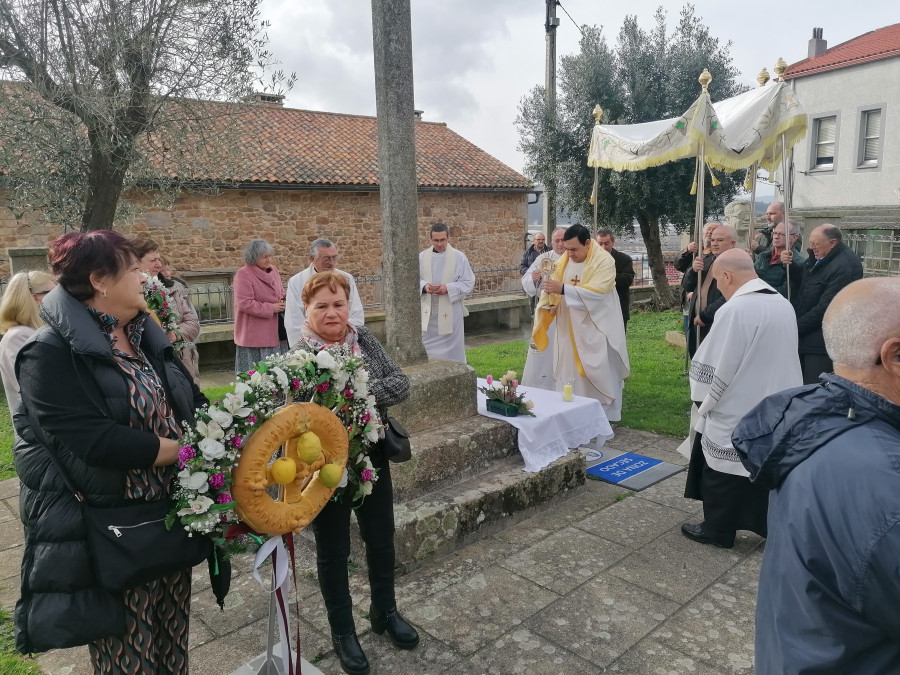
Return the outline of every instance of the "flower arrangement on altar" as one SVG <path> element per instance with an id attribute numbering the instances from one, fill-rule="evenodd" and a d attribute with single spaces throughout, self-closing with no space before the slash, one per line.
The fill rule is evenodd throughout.
<path id="1" fill-rule="evenodd" d="M 176 335 L 176 350 L 179 346 L 177 343 L 181 341 L 181 336 L 178 324 L 178 316 L 173 307 L 166 289 L 157 277 L 144 273 L 144 296 L 149 311 L 154 315 L 165 332 L 173 331 Z"/>
<path id="2" fill-rule="evenodd" d="M 348 495 L 356 505 L 372 492 L 378 474 L 367 454 L 369 447 L 379 440 L 381 427 L 374 396 L 368 393 L 368 373 L 361 358 L 353 355 L 345 348 L 332 348 L 313 353 L 302 350 L 271 356 L 246 373 L 238 375 L 233 393 L 226 394 L 222 399 L 197 410 L 193 422 L 186 423 L 178 460 L 177 489 L 174 495 L 174 505 L 167 518 L 168 524 L 174 523 L 177 518 L 186 530 L 210 536 L 220 544 L 229 539 L 229 529 L 240 522 L 234 508 L 236 504 L 231 497 L 232 471 L 249 436 L 284 404 L 295 400 L 309 401 L 331 409 L 347 429 L 349 441 L 347 465 L 333 498 L 338 499 Z M 262 537 L 242 533 L 239 541 L 226 543 L 226 551 L 241 551 L 251 544 L 250 539 L 261 541 Z"/>
<path id="3" fill-rule="evenodd" d="M 533 402 L 524 400 L 524 396 L 517 391 L 519 383 L 515 372 L 510 370 L 496 382 L 491 374 L 486 377 L 487 387 L 478 387 L 481 392 L 485 394 L 488 402 L 488 410 L 509 416 L 522 415 L 535 416 L 533 412 Z M 491 405 L 492 401 L 499 405 Z"/>

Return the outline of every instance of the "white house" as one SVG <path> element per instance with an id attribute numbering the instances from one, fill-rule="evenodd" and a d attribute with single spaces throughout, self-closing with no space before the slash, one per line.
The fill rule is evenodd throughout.
<path id="1" fill-rule="evenodd" d="M 795 146 L 789 202 L 792 215 L 803 221 L 805 230 L 824 222 L 832 222 L 846 232 L 855 231 L 893 240 L 900 232 L 900 27 L 899 23 L 869 32 L 828 49 L 820 28 L 814 29 L 809 45 L 809 57 L 788 67 L 783 77 L 792 85 L 809 116 L 808 135 Z"/>

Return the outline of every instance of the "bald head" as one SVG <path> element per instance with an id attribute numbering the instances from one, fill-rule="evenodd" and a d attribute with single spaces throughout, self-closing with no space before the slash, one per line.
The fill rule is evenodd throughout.
<path id="1" fill-rule="evenodd" d="M 565 251 L 564 240 L 564 236 L 566 229 L 565 227 L 558 227 L 553 232 L 551 238 L 551 245 L 553 249 L 557 254 L 562 255 Z"/>
<path id="2" fill-rule="evenodd" d="M 746 251 L 732 248 L 723 252 L 717 256 L 711 270 L 713 277 L 716 281 L 717 288 L 727 300 L 742 286 L 750 280 L 757 278 L 752 259 Z"/>
<path id="3" fill-rule="evenodd" d="M 765 215 L 766 220 L 769 225 L 772 226 L 776 225 L 784 220 L 784 202 L 772 202 L 767 208 Z"/>
<path id="4" fill-rule="evenodd" d="M 896 351 L 900 349 L 900 311 L 885 311 L 885 308 L 900 308 L 900 278 L 881 277 L 858 280 L 841 290 L 830 303 L 823 319 L 823 333 L 828 354 L 834 362 L 837 374 L 840 366 L 858 371 L 879 370 L 878 362 L 886 360 L 883 351 L 889 342 L 896 341 L 894 358 L 900 358 Z"/>

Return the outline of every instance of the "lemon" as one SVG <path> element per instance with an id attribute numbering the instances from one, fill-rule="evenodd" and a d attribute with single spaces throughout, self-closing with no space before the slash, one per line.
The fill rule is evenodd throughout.
<path id="1" fill-rule="evenodd" d="M 297 472 L 296 462 L 291 458 L 282 457 L 275 460 L 271 467 L 272 476 L 277 484 L 284 485 L 291 483 L 295 480 Z"/>
<path id="2" fill-rule="evenodd" d="M 342 469 L 338 465 L 332 464 L 325 464 L 319 471 L 319 477 L 321 481 L 326 487 L 331 488 L 335 487 L 340 483 L 343 473 Z"/>
<path id="3" fill-rule="evenodd" d="M 306 464 L 313 464 L 322 456 L 322 445 L 318 436 L 312 432 L 306 432 L 300 438 L 297 445 L 297 450 L 300 461 Z"/>

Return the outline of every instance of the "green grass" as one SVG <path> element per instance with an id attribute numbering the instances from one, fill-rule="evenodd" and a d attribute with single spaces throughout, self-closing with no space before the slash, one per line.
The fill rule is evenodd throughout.
<path id="1" fill-rule="evenodd" d="M 621 426 L 675 436 L 684 436 L 688 433 L 689 387 L 684 371 L 684 351 L 665 342 L 665 331 L 681 329 L 681 314 L 674 312 L 634 314 L 629 322 L 627 339 L 631 370 L 631 374 L 625 385 Z M 501 376 L 511 369 L 521 376 L 527 354 L 527 341 L 507 343 L 467 349 L 467 360 L 480 378 L 488 375 Z"/>
<path id="2" fill-rule="evenodd" d="M 40 675 L 41 671 L 32 661 L 26 659 L 15 650 L 13 616 L 0 608 L 0 672 L 4 675 Z"/>

